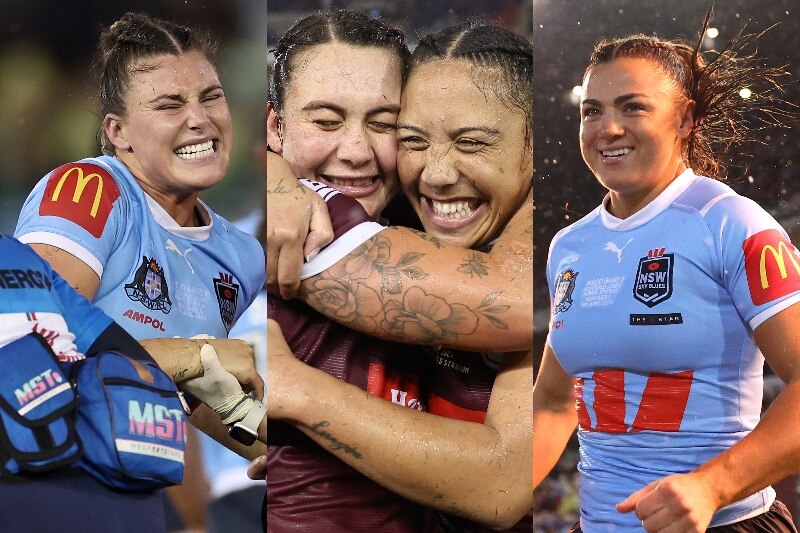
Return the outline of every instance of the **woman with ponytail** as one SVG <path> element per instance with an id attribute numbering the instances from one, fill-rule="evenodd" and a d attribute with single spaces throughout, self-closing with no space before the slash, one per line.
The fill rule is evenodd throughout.
<path id="1" fill-rule="evenodd" d="M 534 487 L 554 465 L 577 423 L 581 454 L 581 521 L 571 530 L 592 533 L 603 531 L 697 532 L 702 531 L 795 531 L 791 517 L 770 486 L 800 466 L 800 337 L 795 333 L 800 311 L 800 260 L 784 229 L 759 206 L 721 183 L 727 150 L 752 137 L 759 121 L 773 124 L 792 110 L 780 97 L 781 69 L 769 68 L 743 50 L 755 37 L 739 34 L 726 50 L 709 54 L 699 51 L 708 16 L 696 45 L 639 34 L 597 43 L 583 78 L 580 142 L 584 161 L 608 192 L 602 204 L 581 220 L 559 232 L 551 244 L 547 270 L 551 296 L 550 331 L 534 392 Z M 788 386 L 759 422 L 764 358 Z M 750 88 L 754 97 L 746 101 L 737 94 L 742 87 Z"/>

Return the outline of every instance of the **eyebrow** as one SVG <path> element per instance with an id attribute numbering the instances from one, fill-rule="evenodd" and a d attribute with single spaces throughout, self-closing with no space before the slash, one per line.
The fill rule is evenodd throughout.
<path id="1" fill-rule="evenodd" d="M 449 133 L 454 136 L 460 135 L 472 131 L 479 131 L 491 135 L 500 135 L 500 130 L 493 128 L 482 126 L 468 126 L 459 128 Z M 407 129 L 422 134 L 427 134 L 428 132 L 421 128 L 408 124 L 402 123 L 397 126 L 398 129 Z"/>
<path id="2" fill-rule="evenodd" d="M 617 97 L 613 100 L 613 104 L 618 105 L 626 101 L 639 97 L 650 98 L 650 96 L 644 93 L 628 93 Z M 599 106 L 601 105 L 599 101 L 595 99 L 586 99 L 581 102 L 581 105 L 592 105 Z"/>
<path id="3" fill-rule="evenodd" d="M 310 101 L 301 109 L 305 111 L 312 111 L 322 109 L 328 109 L 342 115 L 346 115 L 346 112 L 344 108 L 331 102 L 323 101 Z M 368 110 L 366 114 L 368 116 L 386 112 L 397 114 L 400 112 L 400 106 L 391 104 L 387 105 L 381 106 Z"/>
<path id="4" fill-rule="evenodd" d="M 151 103 L 164 99 L 180 102 L 185 102 L 185 98 L 183 95 L 175 93 L 176 94 L 163 94 L 156 97 L 149 101 Z M 221 85 L 212 85 L 201 91 L 200 96 L 202 97 L 216 90 L 222 90 Z"/>

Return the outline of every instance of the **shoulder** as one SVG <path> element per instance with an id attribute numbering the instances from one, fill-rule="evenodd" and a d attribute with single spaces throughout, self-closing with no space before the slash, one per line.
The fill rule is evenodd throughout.
<path id="1" fill-rule="evenodd" d="M 551 242 L 551 251 L 561 242 L 585 231 L 592 229 L 598 223 L 600 210 L 602 209 L 602 204 L 594 209 L 589 213 L 577 221 L 563 228 L 556 234 Z"/>
<path id="2" fill-rule="evenodd" d="M 696 182 L 674 201 L 675 206 L 694 211 L 712 228 L 718 228 L 725 229 L 735 227 L 750 228 L 750 232 L 768 228 L 778 228 L 779 224 L 775 220 L 764 208 L 754 201 L 737 193 L 728 185 L 704 176 L 698 176 Z"/>

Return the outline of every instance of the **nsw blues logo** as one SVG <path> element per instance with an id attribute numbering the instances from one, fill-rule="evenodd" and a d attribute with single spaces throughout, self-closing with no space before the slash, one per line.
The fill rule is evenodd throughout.
<path id="1" fill-rule="evenodd" d="M 578 273 L 571 269 L 567 269 L 558 276 L 556 281 L 554 294 L 553 307 L 553 314 L 567 311 L 573 303 L 572 297 L 575 287 L 575 283 Z"/>
<path id="2" fill-rule="evenodd" d="M 640 259 L 633 289 L 634 298 L 644 304 L 649 308 L 653 307 L 670 298 L 673 292 L 673 276 L 674 254 L 665 254 L 665 248 L 648 250 L 648 256 Z"/>
<path id="3" fill-rule="evenodd" d="M 166 314 L 170 312 L 172 303 L 169 297 L 169 293 L 163 268 L 159 266 L 155 260 L 142 256 L 142 263 L 135 273 L 133 281 L 125 286 L 125 290 L 127 295 L 131 300 L 140 302 L 149 309 L 154 310 L 160 310 Z"/>
<path id="4" fill-rule="evenodd" d="M 239 285 L 235 284 L 231 274 L 221 272 L 219 278 L 214 278 L 213 282 L 219 305 L 221 319 L 227 331 L 230 332 L 235 315 L 239 289 Z"/>

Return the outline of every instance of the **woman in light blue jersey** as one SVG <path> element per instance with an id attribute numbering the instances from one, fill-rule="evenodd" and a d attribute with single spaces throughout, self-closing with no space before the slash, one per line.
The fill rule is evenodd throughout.
<path id="1" fill-rule="evenodd" d="M 795 531 L 790 515 L 769 486 L 800 466 L 800 436 L 796 428 L 800 395 L 800 338 L 792 334 L 800 314 L 800 260 L 784 229 L 760 207 L 712 178 L 722 175 L 725 149 L 750 136 L 741 112 L 763 112 L 769 122 L 784 106 L 773 94 L 783 71 L 762 66 L 758 59 L 740 52 L 750 39 L 744 36 L 708 61 L 699 48 L 708 20 L 696 45 L 639 35 L 600 42 L 595 48 L 582 82 L 580 143 L 584 161 L 608 192 L 602 204 L 581 220 L 559 232 L 551 244 L 547 273 L 551 294 L 550 330 L 542 364 L 534 389 L 534 487 L 554 465 L 577 424 L 581 455 L 581 519 L 572 532 L 658 532 L 737 531 Z M 764 358 L 788 386 L 759 422 Z M 740 87 L 750 87 L 756 100 L 743 100 L 738 94 Z"/>
<path id="2" fill-rule="evenodd" d="M 232 145 L 232 124 L 224 93 L 213 59 L 217 45 L 203 32 L 141 14 L 127 14 L 102 32 L 96 54 L 102 122 L 102 156 L 65 164 L 47 174 L 34 189 L 23 207 L 15 234 L 48 261 L 79 293 L 91 300 L 154 353 L 181 353 L 194 342 L 176 338 L 204 334 L 224 340 L 211 340 L 224 362 L 228 357 L 250 362 L 239 367 L 251 378 L 239 377 L 260 393 L 264 383 L 252 369 L 252 351 L 242 342 L 223 339 L 264 284 L 264 254 L 258 240 L 240 231 L 198 199 L 199 193 L 221 182 L 228 167 Z M 133 514 L 164 518 L 159 498 L 141 498 Z M 177 382 L 202 371 L 199 356 L 187 361 L 172 376 Z M 232 425 L 238 420 L 222 417 Z"/>

